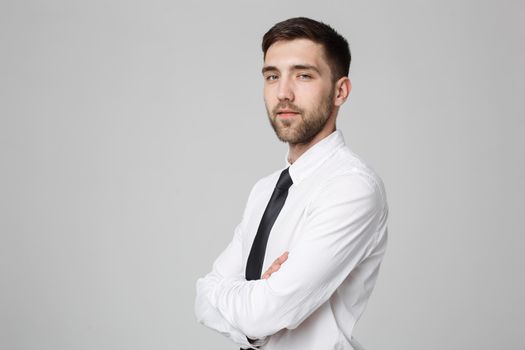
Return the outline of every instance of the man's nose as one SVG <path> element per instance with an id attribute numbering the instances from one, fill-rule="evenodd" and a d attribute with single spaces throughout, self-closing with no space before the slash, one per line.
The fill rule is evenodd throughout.
<path id="1" fill-rule="evenodd" d="M 277 94 L 278 99 L 282 101 L 286 100 L 293 101 L 294 99 L 293 87 L 293 83 L 288 80 L 283 78 L 279 81 L 278 92 L 278 96 Z"/>

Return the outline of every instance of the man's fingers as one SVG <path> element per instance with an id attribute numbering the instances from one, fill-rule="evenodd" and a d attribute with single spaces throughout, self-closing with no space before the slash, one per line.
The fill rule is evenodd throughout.
<path id="1" fill-rule="evenodd" d="M 280 269 L 280 265 L 273 265 L 268 268 L 268 269 L 262 277 L 264 280 L 264 278 L 268 278 L 275 272 Z"/>
<path id="2" fill-rule="evenodd" d="M 275 263 L 273 264 L 277 263 L 281 264 L 285 262 L 287 260 L 288 256 L 288 251 L 285 252 L 273 262 Z"/>
<path id="3" fill-rule="evenodd" d="M 289 251 L 285 251 L 281 256 L 274 260 L 272 264 L 262 276 L 261 279 L 266 279 L 270 277 L 272 273 L 273 273 L 279 270 L 281 265 L 287 260 Z"/>

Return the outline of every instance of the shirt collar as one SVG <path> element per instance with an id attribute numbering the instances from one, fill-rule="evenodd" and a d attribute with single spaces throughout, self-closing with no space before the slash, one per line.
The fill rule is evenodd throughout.
<path id="1" fill-rule="evenodd" d="M 294 184 L 297 185 L 319 167 L 321 166 L 323 162 L 331 156 L 334 152 L 345 144 L 344 138 L 341 130 L 337 130 L 315 144 L 304 153 L 291 165 L 288 161 L 288 153 L 286 156 L 286 163 L 289 167 L 289 172 Z"/>

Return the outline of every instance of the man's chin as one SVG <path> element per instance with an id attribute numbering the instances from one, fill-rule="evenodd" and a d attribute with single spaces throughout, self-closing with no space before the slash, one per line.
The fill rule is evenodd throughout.
<path id="1" fill-rule="evenodd" d="M 296 123 L 295 118 L 291 117 L 292 118 L 288 118 L 274 117 L 273 121 L 275 125 L 279 126 L 277 127 L 288 128 L 292 126 L 292 125 Z"/>
<path id="2" fill-rule="evenodd" d="M 279 130 L 275 130 L 276 135 L 279 140 L 286 143 L 293 143 L 297 137 L 296 136 L 292 131 L 292 130 L 287 129 L 289 130 L 277 129 Z"/>
<path id="3" fill-rule="evenodd" d="M 296 127 L 294 127 L 294 121 L 292 120 L 278 118 L 272 119 L 272 125 L 276 135 L 279 140 L 283 142 L 289 143 L 290 141 L 294 141 L 297 137 Z"/>

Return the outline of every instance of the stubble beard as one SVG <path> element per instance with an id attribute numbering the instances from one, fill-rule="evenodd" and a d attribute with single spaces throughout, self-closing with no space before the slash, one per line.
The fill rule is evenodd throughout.
<path id="1" fill-rule="evenodd" d="M 334 92 L 330 91 L 329 96 L 323 100 L 310 111 L 306 111 L 296 106 L 290 102 L 281 102 L 270 111 L 266 105 L 267 112 L 270 123 L 280 141 L 288 143 L 293 145 L 298 144 L 306 144 L 313 140 L 317 134 L 322 131 L 332 114 L 334 107 L 332 103 Z M 291 120 L 277 118 L 277 112 L 281 109 L 289 109 L 299 113 L 300 120 L 295 119 Z"/>

